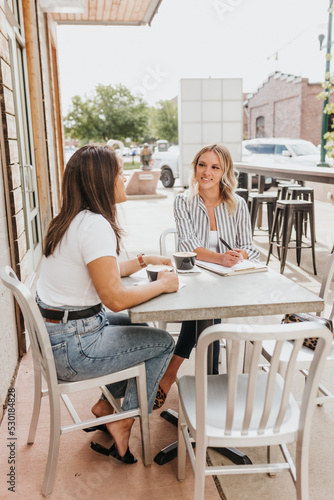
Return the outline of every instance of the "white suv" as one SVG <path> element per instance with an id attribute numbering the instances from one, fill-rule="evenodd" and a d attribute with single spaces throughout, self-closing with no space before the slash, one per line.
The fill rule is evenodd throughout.
<path id="1" fill-rule="evenodd" d="M 270 167 L 269 159 L 272 162 L 288 166 L 292 165 L 307 166 L 316 166 L 320 159 L 320 150 L 312 143 L 308 141 L 299 139 L 277 138 L 258 138 L 249 140 L 243 141 L 242 146 L 242 161 L 249 163 L 266 163 Z M 333 160 L 329 158 L 325 158 L 329 163 L 333 165 Z"/>

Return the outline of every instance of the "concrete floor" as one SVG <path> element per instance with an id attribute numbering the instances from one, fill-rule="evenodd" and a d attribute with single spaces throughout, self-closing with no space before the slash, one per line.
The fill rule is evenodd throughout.
<path id="1" fill-rule="evenodd" d="M 109 458 L 94 453 L 88 444 L 93 439 L 107 446 L 108 439 L 98 432 L 93 435 L 76 432 L 62 437 L 55 487 L 51 498 L 58 500 L 88 499 L 143 500 L 175 499 L 190 500 L 193 496 L 193 478 L 191 469 L 188 463 L 186 480 L 180 484 L 176 479 L 176 460 L 161 467 L 154 463 L 146 469 L 141 462 L 139 431 L 138 426 L 134 430 L 130 444 L 132 450 L 139 460 L 138 464 L 130 466 L 116 464 Z M 15 387 L 16 395 L 17 463 L 15 493 L 8 491 L 7 476 L 9 471 L 8 456 L 8 415 L 4 417 L 0 430 L 0 499 L 16 498 L 20 500 L 33 500 L 41 498 L 41 488 L 46 458 L 49 430 L 47 401 L 43 400 L 41 415 L 35 444 L 31 446 L 26 445 L 32 402 L 33 374 L 30 353 L 21 362 Z M 135 256 L 139 252 L 158 254 L 159 236 L 164 229 L 174 226 L 172 206 L 174 198 L 181 188 L 164 189 L 159 185 L 160 198 L 130 200 L 119 207 L 119 219 L 126 232 L 123 242 L 123 258 Z M 312 435 L 310 451 L 310 499 L 331 498 L 334 487 L 334 477 L 332 473 L 332 454 L 334 402 L 329 402 L 322 407 L 316 407 L 314 415 L 314 430 Z M 206 499 L 222 499 L 232 500 L 257 498 L 261 500 L 284 498 L 288 500 L 295 498 L 295 490 L 289 474 L 285 472 L 273 479 L 263 475 L 223 477 L 217 489 L 212 477 L 206 480 Z M 315 211 L 317 240 L 316 248 L 318 275 L 313 275 L 310 250 L 303 250 L 301 268 L 296 266 L 293 250 L 289 251 L 285 275 L 318 294 L 326 260 L 334 243 L 334 205 L 317 202 Z M 176 428 L 162 419 L 158 410 L 151 417 L 151 440 L 153 456 L 161 449 L 176 439 Z M 261 260 L 266 260 L 268 241 L 267 233 L 257 229 L 253 240 L 261 253 Z M 76 399 L 80 409 L 86 415 L 98 395 L 90 393 Z M 177 389 L 174 385 L 165 406 L 177 410 Z M 334 369 L 327 367 L 323 382 L 331 387 Z M 182 365 L 182 373 L 193 373 L 193 357 Z M 261 458 L 262 450 L 247 449 L 254 463 Z M 216 464 L 229 461 L 210 451 L 210 460 Z M 281 318 L 275 317 L 260 318 L 261 322 L 279 322 Z M 278 270 L 278 261 L 272 256 L 269 267 Z M 296 395 L 303 382 L 301 377 L 296 376 Z M 334 289 L 332 285 L 326 312 L 334 298 Z M 259 318 L 245 318 L 237 322 L 255 322 Z M 177 331 L 179 325 L 169 324 L 168 329 Z M 168 250 L 172 252 L 173 243 L 171 239 Z"/>

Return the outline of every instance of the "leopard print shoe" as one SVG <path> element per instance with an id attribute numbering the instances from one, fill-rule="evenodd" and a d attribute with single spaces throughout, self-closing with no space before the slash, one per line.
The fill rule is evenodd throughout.
<path id="1" fill-rule="evenodd" d="M 155 400 L 154 404 L 153 409 L 154 410 L 161 408 L 165 402 L 167 395 L 160 385 L 159 385 Z"/>

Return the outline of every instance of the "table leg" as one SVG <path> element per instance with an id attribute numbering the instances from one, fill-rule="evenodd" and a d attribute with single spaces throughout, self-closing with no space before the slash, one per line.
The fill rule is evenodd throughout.
<path id="1" fill-rule="evenodd" d="M 234 463 L 238 465 L 246 464 L 250 464 L 252 463 L 248 456 L 238 449 L 233 447 L 227 448 L 214 448 L 217 452 L 230 459 Z M 155 457 L 154 460 L 158 465 L 164 465 L 172 460 L 177 457 L 177 448 L 178 442 L 176 441 L 162 449 Z M 162 412 L 160 416 L 177 427 L 178 424 L 178 414 L 173 410 L 169 409 Z M 195 443 L 192 444 L 195 446 Z"/>

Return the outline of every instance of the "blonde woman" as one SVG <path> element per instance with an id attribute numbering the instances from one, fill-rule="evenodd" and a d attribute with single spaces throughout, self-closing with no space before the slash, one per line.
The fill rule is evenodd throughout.
<path id="1" fill-rule="evenodd" d="M 237 183 L 230 153 L 225 146 L 218 144 L 213 144 L 204 147 L 197 153 L 192 163 L 192 171 L 189 191 L 178 195 L 174 203 L 174 214 L 177 228 L 179 243 L 178 251 L 187 251 L 196 252 L 198 260 L 220 264 L 229 268 L 244 259 L 256 260 L 259 256 L 259 252 L 253 247 L 250 218 L 248 209 L 244 199 L 235 194 Z M 196 340 L 196 326 L 195 321 L 184 321 L 182 326 L 179 338 L 172 358 L 168 368 L 160 382 L 160 388 L 167 394 L 172 384 L 176 378 L 177 372 L 184 359 L 189 357 Z M 218 374 L 218 362 L 219 346 L 215 345 L 214 372 Z M 221 321 L 215 319 L 215 324 Z M 222 240 L 226 241 L 227 247 Z"/>

